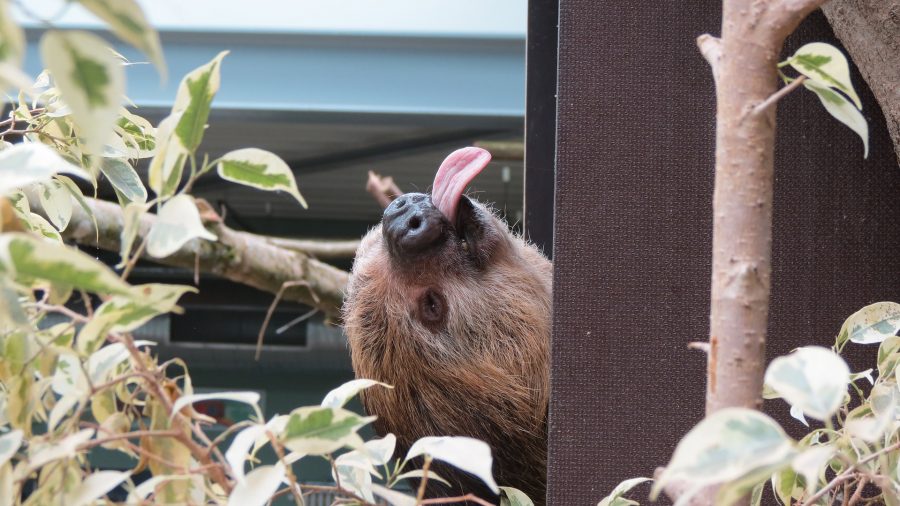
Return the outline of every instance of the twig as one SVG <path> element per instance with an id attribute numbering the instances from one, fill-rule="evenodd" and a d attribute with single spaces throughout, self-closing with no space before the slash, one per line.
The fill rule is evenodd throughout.
<path id="1" fill-rule="evenodd" d="M 260 359 L 264 335 L 273 314 L 285 291 L 289 288 L 300 286 L 306 286 L 308 289 L 310 284 L 305 281 L 288 281 L 283 283 L 269 307 L 258 335 L 256 348 L 255 361 Z M 310 293 L 313 298 L 317 297 L 315 293 L 310 288 Z"/>
<path id="2" fill-rule="evenodd" d="M 900 441 L 869 455 L 852 466 L 834 478 L 823 488 L 818 491 L 803 503 L 803 506 L 811 506 L 819 499 L 824 496 L 827 492 L 841 483 L 852 477 L 855 472 L 865 464 L 884 454 L 895 450 L 900 449 Z"/>
<path id="3" fill-rule="evenodd" d="M 286 331 L 292 327 L 310 318 L 319 312 L 319 309 L 314 308 L 309 311 L 295 318 L 287 323 L 276 329 L 276 334 L 280 334 Z"/>
<path id="4" fill-rule="evenodd" d="M 288 485 L 294 497 L 297 506 L 303 506 L 304 502 L 298 487 L 297 479 L 290 464 L 286 460 L 284 451 L 282 445 L 271 431 L 266 430 L 266 434 L 269 439 L 274 450 L 280 462 L 285 466 L 285 470 L 288 481 Z"/>
<path id="5" fill-rule="evenodd" d="M 781 88 L 762 102 L 756 105 L 752 110 L 752 114 L 757 115 L 764 113 L 769 108 L 773 106 L 778 101 L 801 85 L 806 79 L 808 78 L 804 75 L 795 79 L 787 85 Z"/>
<path id="6" fill-rule="evenodd" d="M 432 461 L 431 457 L 426 455 L 424 463 L 422 469 L 422 478 L 418 490 L 416 499 L 417 505 L 422 503 L 426 489 L 428 478 L 428 472 Z"/>
<path id="7" fill-rule="evenodd" d="M 403 193 L 395 183 L 391 177 L 387 176 L 381 176 L 373 171 L 369 171 L 366 189 L 378 203 L 382 208 L 386 208 L 394 199 Z"/>
<path id="8" fill-rule="evenodd" d="M 145 437 L 174 437 L 178 436 L 179 432 L 178 430 L 140 430 L 127 433 L 116 434 L 102 438 L 92 440 L 82 444 L 78 448 L 79 451 L 102 445 L 112 441 Z"/>
<path id="9" fill-rule="evenodd" d="M 863 490 L 868 482 L 868 477 L 862 476 L 856 486 L 857 487 L 853 495 L 846 504 L 846 506 L 853 506 L 861 499 Z M 845 488 L 845 498 L 846 496 L 846 486 Z"/>
<path id="10" fill-rule="evenodd" d="M 708 354 L 710 350 L 710 344 L 707 342 L 691 342 L 687 344 L 688 349 L 703 351 Z"/>
<path id="11" fill-rule="evenodd" d="M 447 504 L 471 501 L 483 506 L 494 506 L 493 504 L 478 497 L 471 493 L 461 496 L 442 498 L 426 499 L 421 501 L 419 504 L 423 505 L 442 504 Z"/>

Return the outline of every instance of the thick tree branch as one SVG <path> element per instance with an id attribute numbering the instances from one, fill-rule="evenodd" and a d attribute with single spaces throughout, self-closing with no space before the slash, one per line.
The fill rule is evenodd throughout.
<path id="1" fill-rule="evenodd" d="M 360 240 L 324 240 L 296 239 L 277 237 L 266 237 L 260 236 L 267 242 L 280 248 L 299 252 L 318 259 L 352 259 L 355 255 L 357 249 L 360 243 Z"/>
<path id="2" fill-rule="evenodd" d="M 145 259 L 162 264 L 194 270 L 196 261 L 201 271 L 213 274 L 272 293 L 277 293 L 285 282 L 303 282 L 303 286 L 296 286 L 284 292 L 283 299 L 314 306 L 330 317 L 338 318 L 348 276 L 346 272 L 319 261 L 297 250 L 287 249 L 268 242 L 270 238 L 233 230 L 218 221 L 210 221 L 206 226 L 219 237 L 216 242 L 192 240 L 171 256 L 159 259 L 143 255 Z M 123 213 L 118 204 L 85 198 L 96 219 L 99 231 L 95 232 L 92 220 L 80 207 L 75 206 L 69 226 L 62 234 L 65 238 L 86 246 L 95 246 L 105 250 L 119 252 Z M 145 238 L 156 218 L 152 213 L 142 217 L 139 229 L 139 238 Z M 39 200 L 31 199 L 30 203 L 33 210 L 42 213 Z"/>
<path id="3" fill-rule="evenodd" d="M 821 7 L 834 31 L 858 68 L 863 78 L 867 82 L 883 112 L 893 143 L 898 162 L 900 162 L 900 0 L 832 0 Z"/>
<path id="4" fill-rule="evenodd" d="M 382 208 L 386 208 L 394 199 L 403 193 L 395 183 L 391 177 L 387 176 L 382 176 L 372 171 L 369 171 L 366 189 L 379 204 Z"/>

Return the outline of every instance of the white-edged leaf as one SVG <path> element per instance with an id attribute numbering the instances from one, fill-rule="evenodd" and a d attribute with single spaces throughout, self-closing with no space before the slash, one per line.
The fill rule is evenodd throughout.
<path id="1" fill-rule="evenodd" d="M 897 367 L 900 362 L 900 336 L 891 336 L 880 343 L 877 358 L 877 366 L 880 378 L 885 378 L 895 374 Z"/>
<path id="2" fill-rule="evenodd" d="M 72 196 L 82 209 L 92 221 L 94 226 L 95 231 L 98 230 L 97 222 L 92 209 L 88 204 L 79 188 L 71 178 L 58 174 L 54 176 Z"/>
<path id="3" fill-rule="evenodd" d="M 235 437 L 225 454 L 226 460 L 229 464 L 237 481 L 242 482 L 245 476 L 244 469 L 244 464 L 249 454 L 251 447 L 258 437 L 265 435 L 266 425 L 252 425 L 240 431 Z"/>
<path id="4" fill-rule="evenodd" d="M 329 407 L 342 408 L 351 399 L 363 390 L 371 387 L 377 385 L 392 389 L 393 387 L 384 383 L 369 379 L 354 379 L 343 384 L 327 393 L 320 406 Z"/>
<path id="5" fill-rule="evenodd" d="M 105 382 L 116 367 L 130 357 L 130 353 L 123 343 L 113 343 L 99 349 L 89 356 L 86 365 L 88 376 L 93 384 L 99 384 Z M 156 342 L 145 340 L 135 340 L 133 344 L 138 348 L 145 346 L 155 346 Z"/>
<path id="6" fill-rule="evenodd" d="M 125 79 L 124 68 L 108 47 L 107 43 L 97 35 L 82 31 L 60 31 L 52 30 L 45 33 L 40 43 L 42 60 L 50 71 L 63 99 L 72 111 L 72 118 L 78 129 L 78 133 L 84 140 L 84 147 L 88 153 L 100 155 L 118 116 L 118 110 L 125 97 Z"/>
<path id="7" fill-rule="evenodd" d="M 800 407 L 796 406 L 790 406 L 790 416 L 795 419 L 801 422 L 805 426 L 809 427 L 809 424 L 804 415 L 803 411 Z"/>
<path id="8" fill-rule="evenodd" d="M 875 381 L 873 375 L 873 368 L 868 369 L 857 373 L 852 373 L 850 377 L 850 381 L 855 383 L 858 379 L 866 379 L 870 385 L 874 385 Z"/>
<path id="9" fill-rule="evenodd" d="M 0 2 L 0 61 L 14 67 L 18 67 L 21 63 L 25 54 L 26 42 L 24 32 L 21 27 L 12 14 L 9 1 L 4 0 Z"/>
<path id="10" fill-rule="evenodd" d="M 170 419 L 174 417 L 174 413 L 178 412 L 184 407 L 197 402 L 209 400 L 221 400 L 239 402 L 249 405 L 254 408 L 257 418 L 262 420 L 263 418 L 259 405 L 260 394 L 256 392 L 242 391 L 234 391 L 230 392 L 219 392 L 203 394 L 197 394 L 182 396 L 173 404 L 172 410 L 173 414 Z"/>
<path id="11" fill-rule="evenodd" d="M 873 387 L 869 396 L 869 403 L 854 410 L 848 415 L 844 424 L 849 434 L 870 443 L 876 443 L 896 419 L 897 409 L 900 404 L 900 390 L 893 384 L 879 383 Z"/>
<path id="12" fill-rule="evenodd" d="M 775 390 L 789 403 L 800 408 L 807 415 L 820 420 L 828 419 L 842 405 L 850 380 L 850 371 L 845 361 L 838 355 L 829 349 L 816 346 L 807 346 L 796 350 L 788 355 L 776 358 L 768 367 L 765 376 L 765 383 Z"/>
<path id="13" fill-rule="evenodd" d="M 282 434 L 282 439 L 285 446 L 292 451 L 307 455 L 322 455 L 327 454 L 347 446 L 358 447 L 364 445 L 356 431 L 363 426 L 373 421 L 376 417 L 362 417 L 350 411 L 340 408 L 314 407 L 301 407 L 292 411 Z"/>
<path id="14" fill-rule="evenodd" d="M 848 63 L 846 58 L 840 50 L 830 44 L 819 42 L 813 42 L 805 45 L 798 49 L 788 61 L 799 72 L 824 86 L 838 89 L 850 97 L 857 109 L 862 109 L 862 104 L 852 85 Z"/>
<path id="15" fill-rule="evenodd" d="M 878 302 L 866 306 L 849 316 L 843 324 L 836 340 L 836 346 L 841 349 L 845 342 L 849 341 L 859 344 L 873 344 L 880 343 L 896 334 L 900 329 L 900 304 L 892 302 Z"/>
<path id="16" fill-rule="evenodd" d="M 122 40 L 130 44 L 144 53 L 156 67 L 162 78 L 166 79 L 166 68 L 158 34 L 147 20 L 139 4 L 134 0 L 78 0 L 82 5 L 108 24 L 113 32 Z"/>
<path id="17" fill-rule="evenodd" d="M 674 481 L 685 482 L 685 486 L 694 491 L 711 484 L 736 481 L 755 476 L 762 472 L 772 473 L 774 469 L 787 463 L 795 454 L 792 441 L 775 421 L 763 413 L 745 408 L 726 408 L 712 414 L 695 426 L 678 444 L 671 460 L 653 487 L 650 500 L 655 499 L 666 484 Z"/>
<path id="18" fill-rule="evenodd" d="M 57 243 L 63 243 L 62 238 L 58 231 L 49 222 L 41 216 L 35 213 L 29 213 L 25 218 L 25 222 L 31 231 L 45 238 Z"/>
<path id="19" fill-rule="evenodd" d="M 274 465 L 261 466 L 248 473 L 243 481 L 237 483 L 229 497 L 228 506 L 264 506 L 280 486 L 285 476 L 285 467 L 280 462 Z"/>
<path id="20" fill-rule="evenodd" d="M 795 472 L 803 476 L 806 483 L 806 491 L 808 495 L 813 493 L 817 488 L 819 474 L 836 452 L 834 447 L 829 445 L 822 445 L 809 448 L 796 455 L 792 461 L 791 465 Z"/>
<path id="21" fill-rule="evenodd" d="M 372 439 L 366 442 L 361 450 L 367 453 L 370 460 L 376 465 L 386 465 L 393 455 L 396 445 L 397 438 L 394 434 L 390 433 L 382 438 Z"/>
<path id="22" fill-rule="evenodd" d="M 134 168 L 127 161 L 116 158 L 104 158 L 100 165 L 100 170 L 109 180 L 112 185 L 130 202 L 145 203 L 147 199 L 147 191 Z"/>
<path id="23" fill-rule="evenodd" d="M 413 458 L 426 454 L 435 459 L 445 462 L 474 475 L 483 481 L 495 494 L 499 494 L 499 489 L 493 477 L 491 470 L 493 461 L 490 448 L 487 444 L 482 441 L 473 438 L 457 436 L 457 437 L 443 436 L 445 437 L 424 437 L 415 442 L 411 447 L 406 457 L 407 461 Z"/>
<path id="24" fill-rule="evenodd" d="M 135 240 L 140 230 L 141 217 L 147 212 L 149 206 L 146 204 L 131 202 L 124 207 L 123 212 L 123 222 L 120 234 L 120 252 L 121 262 L 115 267 L 123 269 L 130 259 Z"/>
<path id="25" fill-rule="evenodd" d="M 179 85 L 172 111 L 179 116 L 178 122 L 174 129 L 175 136 L 183 147 L 189 152 L 194 152 L 202 140 L 211 107 L 212 101 L 220 86 L 220 70 L 222 59 L 227 55 L 228 51 L 221 52 L 208 63 L 197 68 L 185 76 Z"/>
<path id="26" fill-rule="evenodd" d="M 424 475 L 423 469 L 415 469 L 401 474 L 396 477 L 397 481 L 408 479 L 421 479 Z M 428 477 L 429 481 L 436 481 L 448 487 L 452 487 L 449 481 L 448 481 L 430 469 L 428 473 Z M 510 487 L 499 487 L 502 489 Z"/>
<path id="27" fill-rule="evenodd" d="M 815 81 L 809 80 L 803 82 L 804 87 L 815 93 L 826 110 L 830 114 L 836 119 L 854 131 L 860 137 L 864 144 L 864 158 L 867 158 L 869 146 L 868 124 L 861 113 L 852 103 L 849 99 L 827 87 L 822 85 Z"/>
<path id="28" fill-rule="evenodd" d="M 37 192 L 39 199 L 44 210 L 51 223 L 61 232 L 65 230 L 68 225 L 71 218 L 73 205 L 71 192 L 61 182 L 55 179 L 50 180 L 40 183 Z"/>
<path id="29" fill-rule="evenodd" d="M 174 253 L 190 240 L 198 238 L 214 241 L 218 238 L 203 227 L 197 208 L 192 198 L 187 195 L 179 195 L 167 201 L 162 206 L 152 227 L 147 236 L 147 253 L 156 258 L 164 258 Z"/>
<path id="30" fill-rule="evenodd" d="M 147 498 L 152 493 L 153 493 L 157 486 L 167 481 L 189 479 L 191 476 L 181 475 L 160 475 L 158 476 L 154 476 L 144 481 L 133 490 L 130 493 L 127 500 L 127 504 L 132 504 L 139 503 Z"/>
<path id="31" fill-rule="evenodd" d="M 502 492 L 500 506 L 533 506 L 533 502 L 525 493 L 518 489 L 511 487 L 500 486 L 501 492 Z"/>
<path id="32" fill-rule="evenodd" d="M 56 285 L 82 289 L 93 293 L 130 295 L 130 287 L 104 264 L 77 249 L 61 244 L 54 244 L 22 233 L 5 233 L 0 236 L 0 270 L 7 269 L 18 277 L 27 277 L 47 280 Z"/>
<path id="33" fill-rule="evenodd" d="M 148 168 L 148 183 L 151 189 L 158 195 L 163 197 L 173 195 L 181 181 L 184 167 L 188 153 L 175 135 L 174 130 L 181 116 L 179 112 L 174 112 L 162 120 L 157 127 L 156 150 Z"/>
<path id="34" fill-rule="evenodd" d="M 385 500 L 390 506 L 414 506 L 418 503 L 415 498 L 400 492 L 390 489 L 378 484 L 373 484 L 372 489 L 373 493 Z"/>
<path id="35" fill-rule="evenodd" d="M 13 457 L 20 447 L 23 437 L 23 432 L 17 429 L 0 436 L 0 469 Z"/>
<path id="36" fill-rule="evenodd" d="M 227 153 L 220 160 L 217 166 L 218 175 L 226 180 L 264 190 L 271 191 L 285 191 L 294 197 L 306 209 L 308 205 L 298 190 L 294 175 L 290 167 L 279 157 L 271 152 L 256 148 L 245 148 Z"/>
<path id="37" fill-rule="evenodd" d="M 103 497 L 130 477 L 131 472 L 111 471 L 95 471 L 87 476 L 84 480 L 67 498 L 65 502 L 69 506 L 83 506 L 94 503 L 92 502 Z"/>
<path id="38" fill-rule="evenodd" d="M 339 481 L 343 487 L 347 488 L 370 503 L 374 503 L 375 501 L 372 489 L 372 474 L 369 469 L 362 468 L 352 465 L 338 464 L 336 459 L 332 475 L 336 482 Z"/>
<path id="39" fill-rule="evenodd" d="M 653 480 L 650 478 L 639 477 L 625 480 L 615 487 L 613 491 L 606 497 L 599 502 L 597 506 L 625 506 L 628 504 L 637 504 L 632 501 L 624 502 L 622 496 L 638 485 Z"/>
<path id="40" fill-rule="evenodd" d="M 20 143 L 0 151 L 0 196 L 29 184 L 48 180 L 55 174 L 59 172 L 69 173 L 90 180 L 90 175 L 80 168 L 68 162 L 55 151 L 45 145 L 37 143 Z"/>
<path id="41" fill-rule="evenodd" d="M 28 474 L 37 469 L 50 462 L 64 458 L 71 458 L 76 454 L 78 447 L 90 440 L 94 434 L 94 429 L 85 429 L 68 436 L 57 442 L 46 444 L 38 448 L 33 450 L 29 448 L 28 466 L 25 472 Z"/>

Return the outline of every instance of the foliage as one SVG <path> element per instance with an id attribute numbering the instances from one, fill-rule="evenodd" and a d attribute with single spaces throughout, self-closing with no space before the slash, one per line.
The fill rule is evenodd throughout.
<path id="1" fill-rule="evenodd" d="M 721 410 L 703 420 L 681 440 L 664 472 L 659 475 L 651 494 L 653 498 L 670 483 L 688 488 L 678 502 L 686 504 L 692 495 L 709 486 L 718 487 L 716 504 L 729 505 L 752 491 L 758 506 L 764 494 L 773 494 L 780 504 L 797 505 L 874 503 L 900 505 L 900 388 L 897 377 L 900 364 L 900 337 L 895 335 L 900 329 L 900 303 L 880 302 L 866 307 L 850 316 L 841 328 L 831 349 L 814 346 L 803 347 L 772 361 L 767 369 L 765 397 L 769 399 L 783 398 L 790 406 L 792 415 L 807 426 L 806 415 L 823 423 L 798 441 L 791 439 L 773 419 L 757 411 L 739 408 Z M 839 353 L 848 342 L 879 345 L 876 367 L 852 375 Z M 621 498 L 622 491 L 618 490 L 600 504 L 637 504 Z M 628 490 L 639 482 L 630 479 L 619 487 Z M 877 495 L 864 489 L 868 483 L 880 491 Z"/>
<path id="2" fill-rule="evenodd" d="M 125 107 L 125 61 L 94 34 L 48 29 L 40 44 L 47 70 L 17 94 L 10 117 L 1 123 L 0 180 L 0 414 L 0 504 L 55 504 L 82 505 L 104 503 L 107 493 L 122 485 L 129 493 L 128 503 L 261 505 L 287 494 L 303 505 L 302 495 L 327 489 L 349 504 L 422 504 L 422 487 L 416 497 L 396 488 L 407 478 L 443 482 L 428 466 L 434 458 L 471 473 L 499 492 L 492 476 L 490 450 L 486 443 L 462 437 L 426 438 L 416 442 L 404 458 L 391 462 L 397 439 L 392 435 L 364 442 L 358 431 L 374 420 L 343 408 L 349 399 L 365 388 L 391 388 L 371 380 L 355 380 L 330 392 L 319 406 L 308 406 L 266 419 L 259 405 L 259 395 L 251 392 L 195 394 L 187 366 L 178 359 L 160 363 L 152 353 L 152 342 L 134 340 L 129 333 L 157 315 L 179 311 L 178 299 L 194 287 L 162 284 L 129 285 L 127 277 L 143 252 L 162 259 L 192 241 L 215 241 L 189 191 L 197 179 L 215 170 L 223 179 L 262 190 L 286 192 L 305 205 L 289 167 L 274 154 L 255 148 L 236 150 L 215 160 L 197 156 L 227 52 L 198 67 L 182 80 L 170 115 L 155 126 Z M 61 241 L 75 205 L 91 213 L 78 185 L 63 172 L 92 185 L 110 184 L 124 211 L 119 272 Z M 134 0 L 79 0 L 82 5 L 108 23 L 112 32 L 147 55 L 162 73 L 165 69 L 157 35 Z M 18 85 L 24 81 L 19 67 L 24 49 L 21 29 L 10 21 L 7 0 L 0 1 L 0 83 Z M 195 402 L 218 399 L 248 404 L 255 414 L 211 440 L 203 428 L 213 420 L 192 409 Z M 330 461 L 336 486 L 304 486 L 291 468 L 297 460 L 318 458 Z M 88 455 L 97 446 L 125 454 L 136 462 L 132 471 L 92 470 Z M 145 237 L 138 236 L 139 217 L 154 210 L 158 218 Z M 531 502 L 518 491 L 505 488 L 506 504 L 527 505 Z M 149 158 L 149 188 L 145 187 L 133 163 Z M 257 455 L 264 446 L 273 448 L 276 460 L 263 463 Z M 29 203 L 38 201 L 47 217 L 32 212 Z M 148 469 L 152 477 L 140 483 L 133 476 Z M 428 500 L 429 504 L 459 501 L 449 498 Z M 413 469 L 412 462 L 424 461 L 423 469 Z M 76 300 L 84 311 L 71 309 Z"/>

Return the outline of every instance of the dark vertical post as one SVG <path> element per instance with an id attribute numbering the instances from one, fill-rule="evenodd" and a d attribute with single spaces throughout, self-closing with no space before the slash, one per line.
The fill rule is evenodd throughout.
<path id="1" fill-rule="evenodd" d="M 715 99 L 711 73 L 695 44 L 697 34 L 720 31 L 721 0 L 630 2 L 606 0 L 560 0 L 554 238 L 554 293 L 548 477 L 548 505 L 595 504 L 625 477 L 651 476 L 656 466 L 665 465 L 677 441 L 703 416 L 706 358 L 686 344 L 708 338 L 714 149 Z M 770 358 L 807 344 L 830 345 L 843 320 L 856 309 L 879 300 L 900 300 L 900 256 L 885 253 L 885 246 L 900 241 L 900 215 L 893 204 L 900 189 L 900 176 L 884 120 L 869 90 L 854 69 L 852 78 L 863 101 L 871 135 L 869 160 L 862 159 L 862 144 L 853 132 L 828 116 L 814 96 L 801 90 L 779 103 L 775 175 L 772 293 L 767 351 Z M 787 43 L 785 54 L 810 41 L 837 43 L 821 13 L 811 16 Z M 872 367 L 875 347 L 848 347 L 852 371 Z M 790 432 L 805 428 L 790 419 L 784 401 L 771 401 L 765 407 Z M 643 504 L 645 488 L 636 493 Z"/>
<path id="2" fill-rule="evenodd" d="M 559 0 L 530 0 L 528 6 L 527 59 L 525 150 L 525 184 L 524 227 L 527 237 L 552 258 L 553 220 L 554 212 L 553 208 L 556 142 L 556 111 L 558 16 Z"/>

